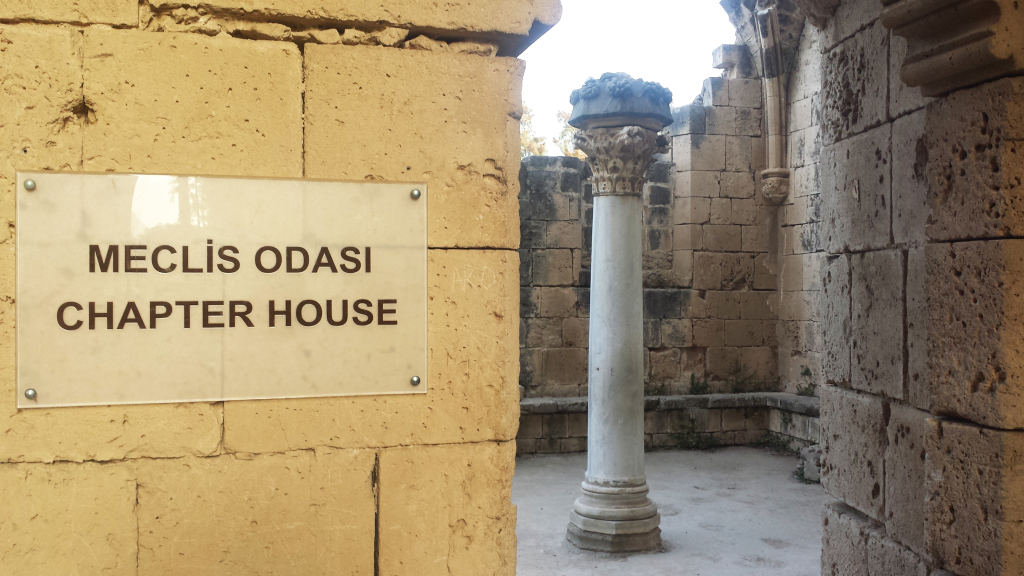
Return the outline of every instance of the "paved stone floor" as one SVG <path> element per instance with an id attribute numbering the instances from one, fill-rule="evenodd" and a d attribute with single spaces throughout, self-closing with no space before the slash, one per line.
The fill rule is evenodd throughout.
<path id="1" fill-rule="evenodd" d="M 518 509 L 518 576 L 605 576 L 630 574 L 686 576 L 816 576 L 820 575 L 821 507 L 826 497 L 819 484 L 803 484 L 793 477 L 797 458 L 748 447 L 736 447 L 705 451 L 674 451 L 647 453 L 646 466 L 652 499 L 658 504 L 662 517 L 663 551 L 635 554 L 614 554 L 579 551 L 564 539 L 569 511 L 579 492 L 586 466 L 586 454 L 527 456 L 518 458 L 512 498 Z"/>

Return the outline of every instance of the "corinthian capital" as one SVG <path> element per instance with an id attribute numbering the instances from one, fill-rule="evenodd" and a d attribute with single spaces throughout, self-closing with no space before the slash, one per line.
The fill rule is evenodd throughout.
<path id="1" fill-rule="evenodd" d="M 593 170 L 594 195 L 640 195 L 646 180 L 645 175 L 647 170 L 654 161 L 654 154 L 666 150 L 667 141 L 655 131 L 637 126 L 626 126 L 614 128 L 594 128 L 576 132 L 574 138 L 575 146 L 587 154 L 586 160 Z"/>

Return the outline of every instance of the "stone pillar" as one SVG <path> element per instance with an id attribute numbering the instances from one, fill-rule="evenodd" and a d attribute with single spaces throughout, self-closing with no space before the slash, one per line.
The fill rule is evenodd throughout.
<path id="1" fill-rule="evenodd" d="M 672 122 L 668 106 L 672 94 L 660 85 L 636 80 L 624 74 L 606 74 L 599 80 L 590 80 L 572 95 L 573 112 L 569 123 L 580 129 L 575 138 L 577 148 L 586 153 L 594 175 L 594 214 L 592 255 L 588 392 L 588 467 L 582 493 L 571 511 L 567 539 L 579 548 L 600 551 L 647 551 L 660 546 L 660 518 L 655 504 L 649 499 L 644 469 L 644 389 L 642 251 L 642 193 L 647 169 L 668 142 L 657 132 Z"/>

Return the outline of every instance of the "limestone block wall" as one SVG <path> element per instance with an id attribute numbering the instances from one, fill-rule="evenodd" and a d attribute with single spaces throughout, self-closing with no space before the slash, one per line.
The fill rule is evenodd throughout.
<path id="1" fill-rule="evenodd" d="M 517 422 L 518 121 L 523 64 L 508 55 L 559 18 L 555 1 L 457 0 L 440 8 L 413 1 L 378 2 L 139 2 L 135 0 L 15 1 L 0 5 L 0 215 L 9 233 L 0 248 L 0 497 L 6 504 L 0 518 L 0 565 L 4 574 L 178 574 L 216 570 L 221 574 L 515 574 L 514 508 L 509 503 Z M 428 319 L 430 390 L 425 396 L 335 398 L 30 410 L 15 408 L 15 175 L 16 169 L 198 174 L 363 180 L 428 181 Z"/>
<path id="2" fill-rule="evenodd" d="M 692 234 L 690 227 L 674 224 L 689 218 L 690 208 L 675 193 L 680 178 L 671 163 L 663 161 L 652 166 L 644 193 L 644 283 L 646 390 L 648 394 L 688 394 L 693 381 L 707 388 L 698 392 L 747 392 L 776 386 L 775 330 L 769 290 L 754 290 L 756 264 L 764 261 L 765 252 L 759 236 L 764 220 L 753 194 L 753 173 L 730 172 L 724 180 L 749 181 L 749 187 L 734 192 L 751 196 L 739 199 L 733 212 L 733 198 L 714 198 L 722 214 L 715 222 L 758 222 L 762 224 L 709 224 L 726 235 L 734 234 L 738 251 L 745 232 L 749 249 L 762 252 L 713 252 L 679 249 L 679 234 Z M 586 396 L 590 262 L 593 200 L 586 163 L 571 157 L 531 157 L 524 160 L 520 176 L 520 218 L 522 245 L 520 249 L 521 314 L 520 335 L 521 368 L 520 379 L 524 397 L 567 397 Z M 716 290 L 694 288 L 694 254 L 703 269 L 710 268 L 729 279 L 720 281 Z M 739 137 L 743 145 L 753 146 L 754 137 Z M 775 278 L 762 269 L 764 283 Z M 709 255 L 717 264 L 702 261 Z"/>
<path id="3" fill-rule="evenodd" d="M 779 374 L 785 391 L 809 393 L 821 383 L 822 322 L 819 314 L 822 268 L 825 257 L 822 240 L 821 181 L 820 155 L 821 151 L 820 116 L 821 65 L 821 31 L 807 23 L 804 29 L 788 81 L 788 138 L 787 163 L 790 170 L 790 194 L 778 209 L 778 233 L 776 245 L 778 266 L 779 320 L 777 325 Z"/>
<path id="4" fill-rule="evenodd" d="M 778 382 L 777 325 L 779 306 L 776 275 L 769 265 L 770 208 L 757 191 L 757 173 L 765 167 L 761 81 L 756 78 L 707 78 L 702 95 L 693 104 L 674 110 L 675 123 L 667 129 L 672 138 L 672 157 L 674 164 L 673 255 L 680 282 L 695 296 L 684 317 L 692 326 L 692 353 L 705 356 L 706 374 L 722 392 L 742 392 L 744 382 L 761 389 L 775 388 Z"/>
<path id="5" fill-rule="evenodd" d="M 645 399 L 645 449 L 703 449 L 722 446 L 759 444 L 796 450 L 819 442 L 819 402 L 817 398 L 775 393 L 742 393 L 690 396 L 650 396 Z M 587 398 L 530 398 L 521 402 L 521 421 L 516 441 L 517 455 L 582 452 L 587 450 Z"/>
<path id="6" fill-rule="evenodd" d="M 584 234 L 583 199 L 592 192 L 588 182 L 590 168 L 576 157 L 529 157 L 523 161 L 520 173 L 520 265 L 521 305 L 519 338 L 521 364 L 519 381 L 525 396 L 586 396 L 589 325 L 589 272 L 583 272 L 584 244 L 589 245 L 590 237 Z"/>
<path id="7" fill-rule="evenodd" d="M 820 241 L 826 253 L 821 272 L 822 373 L 827 386 L 821 387 L 823 456 L 822 484 L 840 502 L 825 507 L 822 574 L 931 573 L 941 570 L 961 576 L 995 576 L 1024 574 L 1024 419 L 1021 415 L 1020 289 L 1018 197 L 1024 166 L 1020 159 L 1024 89 L 1019 79 L 996 80 L 928 100 L 901 82 L 900 71 L 907 50 L 905 41 L 882 26 L 881 3 L 844 1 L 821 34 L 820 155 L 821 213 Z M 940 41 L 948 24 L 934 19 L 927 35 Z"/>

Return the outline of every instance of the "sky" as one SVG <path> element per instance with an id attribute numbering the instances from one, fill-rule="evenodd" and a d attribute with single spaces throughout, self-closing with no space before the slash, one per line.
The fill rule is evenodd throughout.
<path id="1" fill-rule="evenodd" d="M 704 78 L 721 75 L 721 71 L 712 68 L 712 52 L 718 45 L 735 43 L 735 31 L 717 0 L 561 0 L 563 8 L 562 20 L 519 57 L 527 62 L 523 90 L 524 104 L 533 110 L 535 134 L 547 138 L 549 154 L 556 150 L 550 139 L 561 131 L 556 116 L 558 111 L 572 111 L 568 99 L 572 90 L 581 86 L 588 77 L 597 77 L 606 72 L 625 72 L 636 78 L 658 82 L 672 90 L 674 96 L 673 107 L 688 104 L 700 93 Z"/>

